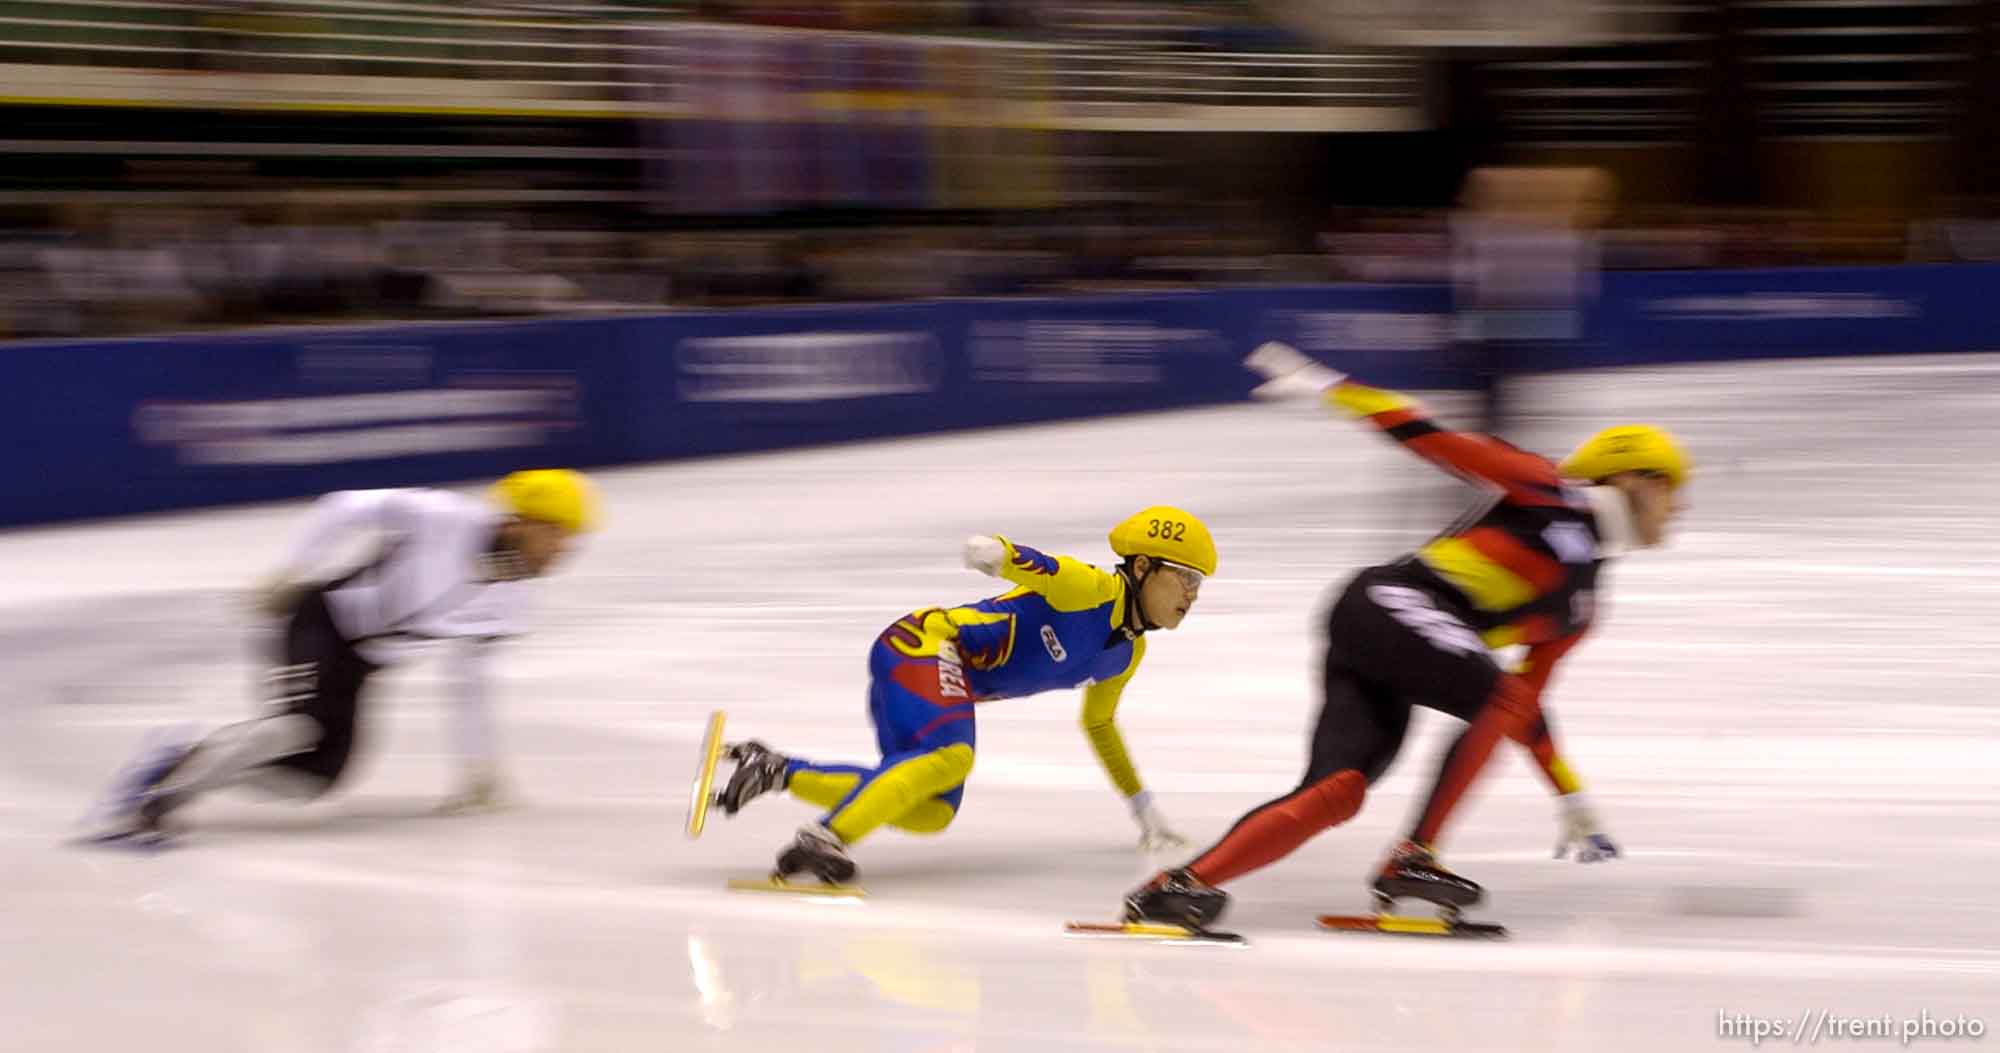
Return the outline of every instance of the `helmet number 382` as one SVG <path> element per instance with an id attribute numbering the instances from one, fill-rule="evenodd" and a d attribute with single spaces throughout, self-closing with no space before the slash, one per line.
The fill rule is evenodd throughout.
<path id="1" fill-rule="evenodd" d="M 1147 537 L 1178 541 L 1185 539 L 1188 527 L 1186 523 L 1172 520 L 1154 518 L 1148 520 L 1148 528 Z"/>

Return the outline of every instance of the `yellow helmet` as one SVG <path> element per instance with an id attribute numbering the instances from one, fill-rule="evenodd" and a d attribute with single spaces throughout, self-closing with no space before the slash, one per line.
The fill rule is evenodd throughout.
<path id="1" fill-rule="evenodd" d="M 1181 509 L 1169 506 L 1153 506 L 1139 512 L 1115 526 L 1108 536 L 1113 553 L 1125 558 L 1142 555 L 1192 568 L 1207 576 L 1214 574 L 1217 566 L 1217 553 L 1211 533 L 1200 519 Z"/>
<path id="2" fill-rule="evenodd" d="M 1649 471 L 1664 474 L 1676 488 L 1685 481 L 1690 465 L 1688 458 L 1668 432 L 1654 425 L 1634 424 L 1607 428 L 1585 441 L 1557 466 L 1564 476 L 1597 481 L 1624 471 Z"/>
<path id="3" fill-rule="evenodd" d="M 565 469 L 520 470 L 503 477 L 490 491 L 495 502 L 516 516 L 555 523 L 573 532 L 580 532 L 594 529 L 597 521 L 597 499 L 593 486 L 581 473 Z"/>

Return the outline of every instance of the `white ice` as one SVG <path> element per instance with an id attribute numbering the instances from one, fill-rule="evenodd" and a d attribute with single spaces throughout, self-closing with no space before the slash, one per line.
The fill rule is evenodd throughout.
<path id="1" fill-rule="evenodd" d="M 543 628 L 505 659 L 503 729 L 520 808 L 470 819 L 426 814 L 452 781 L 436 669 L 386 675 L 371 701 L 359 762 L 337 795 L 307 808 L 225 796 L 197 805 L 180 848 L 147 856 L 65 846 L 69 826 L 150 727 L 215 726 L 251 712 L 256 639 L 238 598 L 296 523 L 299 503 L 0 534 L 0 1052 L 79 1050 L 527 1053 L 544 1050 L 1686 1050 L 1751 1044 L 1721 1016 L 1827 1027 L 1830 1016 L 1953 1019 L 1999 1028 L 2000 702 L 2000 574 L 1993 461 L 2000 452 L 2000 358 L 1959 357 L 1717 366 L 1564 378 L 1535 385 L 1524 444 L 1554 453 L 1594 426 L 1633 417 L 1677 428 L 1701 462 L 1690 514 L 1672 545 L 1614 567 L 1599 630 L 1570 658 L 1549 699 L 1562 743 L 1628 857 L 1593 867 L 1551 860 L 1555 811 L 1533 769 L 1508 753 L 1448 830 L 1446 860 L 1485 884 L 1513 940 L 1492 944 L 1317 933 L 1313 913 L 1365 909 L 1364 878 L 1408 815 L 1451 722 L 1425 718 L 1360 818 L 1233 888 L 1245 949 L 1083 941 L 1062 935 L 1065 919 L 1106 919 L 1148 866 L 1062 695 L 982 706 L 978 763 L 958 822 L 934 839 L 882 831 L 857 849 L 871 898 L 839 906 L 724 891 L 728 877 L 758 875 L 810 809 L 775 797 L 689 843 L 679 830 L 704 715 L 726 708 L 734 730 L 811 757 L 872 759 L 863 699 L 864 654 L 876 631 L 907 609 L 987 595 L 994 585 L 957 565 L 961 538 L 985 531 L 1106 563 L 1105 529 L 1145 503 L 1180 502 L 1208 518 L 1221 542 L 1221 568 L 1183 629 L 1158 639 L 1120 714 L 1136 761 L 1170 818 L 1201 843 L 1297 779 L 1313 713 L 1320 607 L 1340 578 L 1419 539 L 1455 509 L 1451 484 L 1363 428 L 1304 408 L 1250 405 L 603 472 L 610 526 L 555 583 Z"/>

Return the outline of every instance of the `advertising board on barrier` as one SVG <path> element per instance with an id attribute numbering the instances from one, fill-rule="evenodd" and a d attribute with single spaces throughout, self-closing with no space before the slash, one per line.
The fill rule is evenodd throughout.
<path id="1" fill-rule="evenodd" d="M 1086 385 L 1158 385 L 1168 382 L 1167 357 L 1179 352 L 1222 354 L 1227 351 L 1222 335 L 1209 329 L 1167 327 L 1144 322 L 1103 319 L 1030 319 L 1015 321 L 981 321 L 971 324 L 967 349 L 972 381 L 1039 384 Z"/>
<path id="2" fill-rule="evenodd" d="M 1608 273 L 1589 348 L 1565 366 L 1615 365 L 1739 358 L 1947 352 L 1987 347 L 1983 321 L 1992 289 L 2000 284 L 2000 267 L 1985 265 L 1928 265 L 1904 267 Z"/>
<path id="3" fill-rule="evenodd" d="M 1444 349 L 1449 341 L 1451 316 L 1443 311 L 1433 312 L 1372 310 L 1343 310 L 1339 311 L 1298 311 L 1294 315 L 1299 332 L 1298 346 L 1304 349 L 1327 352 L 1384 351 L 1426 352 Z"/>
<path id="4" fill-rule="evenodd" d="M 1466 382 L 1455 364 L 1450 290 L 1442 285 L 1408 285 L 1384 286 L 1344 285 L 1218 293 L 1239 312 L 1242 354 L 1264 340 L 1280 340 L 1383 386 L 1426 389 L 1462 386 Z"/>
<path id="5" fill-rule="evenodd" d="M 1667 296 L 1647 300 L 1640 308 L 1646 317 L 1671 321 L 1789 321 L 1846 318 L 1916 318 L 1923 314 L 1920 302 L 1868 293 L 1832 292 L 1828 293 L 1743 293 Z"/>
<path id="6" fill-rule="evenodd" d="M 1284 340 L 1382 386 L 1416 389 L 1456 386 L 1467 379 L 1447 287 L 1335 285 L 1080 297 L 684 312 L 642 317 L 319 329 L 137 340 L 0 345 L 0 440 L 28 464 L 0 495 L 0 525 L 309 495 L 331 489 L 482 479 L 519 467 L 644 461 L 1227 402 L 1246 397 L 1251 382 L 1239 359 L 1263 340 Z M 2000 266 L 1608 274 L 1585 339 L 1546 348 L 1535 368 L 1570 369 L 1731 358 L 1984 349 L 1989 296 Z"/>
<path id="7" fill-rule="evenodd" d="M 172 447 L 185 465 L 312 465 L 440 453 L 541 446 L 549 441 L 555 430 L 573 428 L 578 424 L 573 383 L 560 382 L 515 388 L 418 389 L 378 393 L 214 402 L 146 401 L 135 410 L 132 424 L 135 436 L 143 445 Z"/>
<path id="8" fill-rule="evenodd" d="M 681 341 L 675 347 L 678 397 L 687 402 L 795 402 L 920 393 L 937 390 L 943 366 L 934 334 L 919 331 L 793 332 L 761 335 L 694 338 Z"/>
<path id="9" fill-rule="evenodd" d="M 41 468 L 0 497 L 0 524 L 300 496 L 331 489 L 403 485 L 478 475 L 536 463 L 575 463 L 616 458 L 615 415 L 602 397 L 592 403 L 586 384 L 604 388 L 609 344 L 598 323 L 544 323 L 305 330 L 148 340 L 22 344 L 0 347 L 0 389 L 33 394 L 0 419 L 0 436 Z"/>
<path id="10" fill-rule="evenodd" d="M 1247 391 L 1231 358 L 1232 340 L 1224 328 L 1203 322 L 1213 296 L 1186 294 L 1031 300 L 946 301 L 847 308 L 812 307 L 750 312 L 710 311 L 623 321 L 615 339 L 625 357 L 631 397 L 647 407 L 629 414 L 627 457 L 649 459 L 743 451 L 1223 401 Z"/>

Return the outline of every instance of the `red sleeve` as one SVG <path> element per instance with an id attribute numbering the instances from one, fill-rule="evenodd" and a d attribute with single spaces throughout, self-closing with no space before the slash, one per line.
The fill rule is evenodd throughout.
<path id="1" fill-rule="evenodd" d="M 1586 630 L 1580 629 L 1558 639 L 1532 645 L 1528 649 L 1520 675 L 1532 688 L 1537 698 L 1545 689 L 1558 662 L 1565 655 L 1584 638 Z"/>
<path id="2" fill-rule="evenodd" d="M 1518 739 L 1530 752 L 1551 788 L 1560 795 L 1580 790 L 1580 784 L 1557 750 L 1546 709 L 1540 705 L 1540 698 L 1558 661 L 1583 638 L 1584 632 L 1580 630 L 1560 639 L 1530 646 L 1525 662 L 1525 667 L 1518 675 L 1530 687 L 1538 712 L 1522 731 Z"/>
<path id="3" fill-rule="evenodd" d="M 1560 475 L 1552 462 L 1484 434 L 1450 431 L 1439 426 L 1416 401 L 1402 394 L 1345 380 L 1328 391 L 1326 401 L 1368 421 L 1413 452 L 1454 474 L 1501 490 L 1507 502 L 1543 507 L 1563 504 Z"/>

